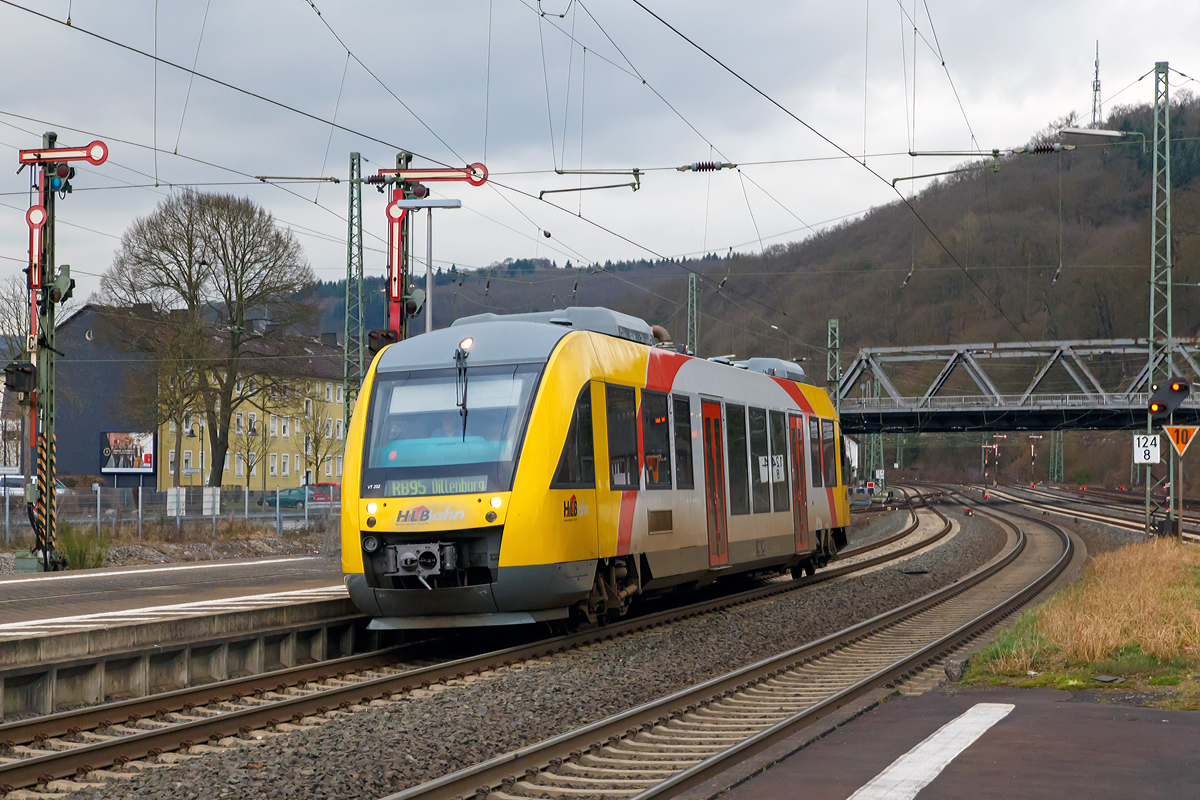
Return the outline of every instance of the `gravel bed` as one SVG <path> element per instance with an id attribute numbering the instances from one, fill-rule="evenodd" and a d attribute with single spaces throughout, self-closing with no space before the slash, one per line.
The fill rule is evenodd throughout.
<path id="1" fill-rule="evenodd" d="M 1007 537 L 993 522 L 951 514 L 963 529 L 945 544 L 893 567 L 823 585 L 811 591 L 790 594 L 592 646 L 568 654 L 495 671 L 479 678 L 414 692 L 396 705 L 379 706 L 322 724 L 312 730 L 269 737 L 227 753 L 204 755 L 177 766 L 146 771 L 133 779 L 74 793 L 73 798 L 167 798 L 376 798 L 587 724 L 844 628 L 927 593 L 980 566 L 999 551 Z M 923 574 L 906 574 L 899 570 L 927 569 Z"/>
<path id="2" fill-rule="evenodd" d="M 908 509 L 898 509 L 896 510 L 871 513 L 860 523 L 860 518 L 852 518 L 852 526 L 850 534 L 848 547 L 852 548 L 869 544 L 897 533 L 904 529 L 912 521 Z"/>

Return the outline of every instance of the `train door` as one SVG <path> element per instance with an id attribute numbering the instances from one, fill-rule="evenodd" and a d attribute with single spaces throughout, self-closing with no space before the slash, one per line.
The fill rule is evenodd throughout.
<path id="1" fill-rule="evenodd" d="M 805 457 L 806 451 L 804 433 L 804 420 L 802 416 L 789 415 L 789 422 L 794 494 L 793 502 L 796 552 L 805 552 L 812 549 L 808 527 L 807 501 L 806 492 L 807 478 L 805 470 Z"/>
<path id="2" fill-rule="evenodd" d="M 721 403 L 704 400 L 702 404 L 706 492 L 706 511 L 710 552 L 710 566 L 728 563 L 728 547 L 725 490 L 725 460 L 723 448 L 724 437 L 722 427 Z"/>

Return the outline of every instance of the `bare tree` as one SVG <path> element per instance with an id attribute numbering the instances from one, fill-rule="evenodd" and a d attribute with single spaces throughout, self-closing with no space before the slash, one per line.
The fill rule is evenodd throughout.
<path id="1" fill-rule="evenodd" d="M 304 438 L 305 467 L 313 469 L 314 483 L 320 482 L 319 472 L 322 464 L 328 459 L 332 459 L 334 455 L 340 448 L 335 436 L 335 424 L 332 418 L 334 413 L 338 413 L 335 407 L 324 400 L 321 389 L 322 384 L 318 381 L 314 386 L 314 390 L 306 393 L 304 404 L 304 415 L 301 420 L 301 432 Z"/>
<path id="2" fill-rule="evenodd" d="M 207 418 L 212 457 L 210 483 L 220 485 L 222 467 L 229 449 L 230 427 L 235 409 L 253 396 L 248 383 L 240 380 L 247 340 L 277 336 L 313 320 L 315 309 L 307 299 L 315 277 L 294 234 L 276 226 L 273 216 L 247 198 L 185 191 L 168 196 L 149 216 L 139 219 L 126 231 L 113 263 L 101 280 L 101 297 L 115 305 L 151 304 L 156 310 L 184 309 L 203 321 L 208 332 L 192 357 L 204 367 L 197 372 L 201 405 Z M 255 318 L 263 321 L 265 330 L 253 330 Z"/>

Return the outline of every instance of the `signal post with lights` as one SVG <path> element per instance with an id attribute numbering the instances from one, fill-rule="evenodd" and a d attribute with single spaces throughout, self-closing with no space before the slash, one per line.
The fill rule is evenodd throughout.
<path id="1" fill-rule="evenodd" d="M 30 480 L 30 459 L 26 459 L 26 496 L 28 513 L 35 535 L 35 548 L 44 571 L 59 569 L 65 565 L 56 548 L 55 364 L 56 308 L 72 296 L 75 285 L 68 266 L 57 267 L 55 259 L 55 199 L 72 192 L 71 181 L 76 173 L 70 162 L 86 161 L 95 167 L 107 161 L 108 149 L 104 142 L 96 141 L 79 148 L 58 148 L 56 132 L 46 132 L 40 149 L 19 151 L 20 170 L 32 166 L 36 199 L 26 215 L 29 230 L 29 262 L 25 269 L 29 294 L 30 324 L 25 349 L 29 361 L 10 364 L 5 369 L 6 388 L 17 392 L 21 403 L 30 409 L 29 440 L 32 458 L 36 460 L 36 482 Z"/>
<path id="2" fill-rule="evenodd" d="M 1169 383 L 1152 385 L 1147 409 L 1151 425 L 1161 424 L 1176 455 L 1169 462 L 1171 470 L 1168 515 L 1169 532 L 1177 538 L 1182 536 L 1183 500 L 1183 456 L 1200 426 L 1179 426 L 1171 424 L 1173 413 L 1191 393 L 1190 381 L 1180 377 L 1173 377 Z M 1151 511 L 1148 505 L 1146 524 L 1148 534 L 1151 526 Z"/>

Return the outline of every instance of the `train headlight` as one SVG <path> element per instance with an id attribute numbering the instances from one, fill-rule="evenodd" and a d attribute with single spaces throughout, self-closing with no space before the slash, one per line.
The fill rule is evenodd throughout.
<path id="1" fill-rule="evenodd" d="M 371 502 L 367 504 L 367 510 L 368 514 L 375 514 L 379 508 L 375 502 Z"/>
<path id="2" fill-rule="evenodd" d="M 497 509 L 501 507 L 502 501 L 500 497 L 496 496 L 491 498 L 490 504 L 493 509 Z"/>
<path id="3" fill-rule="evenodd" d="M 362 542 L 362 546 L 365 552 L 370 553 L 374 553 L 379 549 L 380 543 L 376 536 L 364 536 Z"/>

